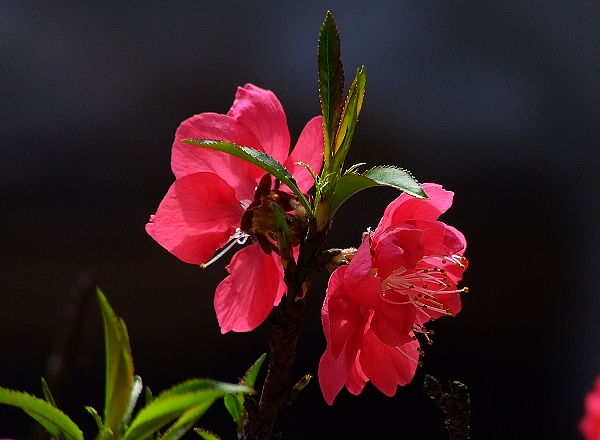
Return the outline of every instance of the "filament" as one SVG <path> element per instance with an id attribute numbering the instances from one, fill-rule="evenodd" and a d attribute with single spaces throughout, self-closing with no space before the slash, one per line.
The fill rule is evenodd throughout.
<path id="1" fill-rule="evenodd" d="M 230 237 L 228 243 L 208 261 L 200 264 L 200 268 L 204 269 L 216 261 L 221 257 L 228 251 L 236 244 L 240 244 L 241 245 L 245 243 L 248 239 L 249 235 L 243 232 L 238 228 L 237 228 L 235 233 Z"/>

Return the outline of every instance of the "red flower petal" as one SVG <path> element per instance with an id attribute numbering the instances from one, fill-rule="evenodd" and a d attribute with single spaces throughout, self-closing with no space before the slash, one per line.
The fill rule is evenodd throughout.
<path id="1" fill-rule="evenodd" d="M 357 358 L 353 364 L 351 369 L 350 374 L 346 382 L 346 387 L 348 391 L 354 395 L 358 395 L 363 390 L 365 385 L 368 380 L 362 369 L 358 360 L 360 354 L 360 350 L 357 355 Z"/>
<path id="2" fill-rule="evenodd" d="M 366 236 L 353 258 L 351 263 L 345 273 L 344 282 L 346 291 L 354 302 L 367 309 L 371 309 L 377 302 L 380 296 L 381 290 L 381 278 L 373 275 L 374 270 L 373 261 L 371 254 L 369 238 Z"/>
<path id="3" fill-rule="evenodd" d="M 213 256 L 216 250 L 226 244 L 238 226 L 241 217 L 244 211 L 237 201 L 233 189 L 220 177 L 211 173 L 196 173 L 181 178 L 175 181 L 168 191 L 151 220 L 146 226 L 148 233 L 160 244 L 181 260 L 194 264 L 200 264 L 205 262 Z"/>
<path id="4" fill-rule="evenodd" d="M 375 308 L 370 325 L 371 330 L 375 333 L 379 340 L 388 345 L 395 346 L 406 344 L 412 340 L 412 331 L 415 320 L 416 310 L 412 304 L 393 304 L 387 303 L 382 299 Z"/>
<path id="5" fill-rule="evenodd" d="M 260 88 L 251 84 L 247 84 L 242 88 L 238 88 L 234 102 L 227 115 L 239 121 L 252 131 L 258 140 L 264 152 L 281 163 L 288 157 L 290 146 L 290 138 L 285 113 L 280 102 L 272 91 Z"/>
<path id="6" fill-rule="evenodd" d="M 333 357 L 337 359 L 345 345 L 353 338 L 360 338 L 369 317 L 360 311 L 360 306 L 351 300 L 350 296 L 346 293 L 343 281 L 347 266 L 342 266 L 333 273 L 329 281 L 326 297 L 322 309 L 322 319 L 326 338 Z M 359 344 L 355 342 L 356 350 L 358 350 Z"/>
<path id="7" fill-rule="evenodd" d="M 257 243 L 243 248 L 234 255 L 230 263 L 226 268 L 230 275 L 225 278 L 216 289 L 214 301 L 215 309 L 222 334 L 230 331 L 243 332 L 252 330 L 261 324 L 268 316 L 274 305 L 278 304 L 285 290 L 285 285 L 283 281 L 283 269 L 278 256 L 265 254 Z"/>
<path id="8" fill-rule="evenodd" d="M 204 113 L 194 116 L 182 122 L 176 132 L 172 151 L 171 166 L 176 178 L 180 178 L 186 175 L 199 172 L 212 172 L 225 179 L 235 191 L 238 200 L 252 200 L 255 186 L 265 172 L 257 166 L 226 153 L 181 142 L 182 139 L 211 139 L 232 142 L 241 146 L 247 146 L 263 151 L 262 146 L 256 137 L 244 124 L 229 116 L 212 113 Z"/>
<path id="9" fill-rule="evenodd" d="M 378 241 L 373 241 L 376 261 L 375 264 L 378 270 L 377 274 L 381 279 L 385 279 L 393 272 L 399 269 L 412 270 L 423 257 L 424 253 L 423 239 L 423 232 L 419 229 L 406 223 L 401 224 L 389 227 L 383 234 L 379 234 Z"/>
<path id="10" fill-rule="evenodd" d="M 404 193 L 391 203 L 386 209 L 382 218 L 376 230 L 374 240 L 376 240 L 377 234 L 382 232 L 392 225 L 399 224 L 411 219 L 418 219 L 434 221 L 451 206 L 454 193 L 443 189 L 441 185 L 429 183 L 421 185 L 430 198 L 425 200 L 416 198 Z"/>
<path id="11" fill-rule="evenodd" d="M 353 365 L 357 358 L 365 326 L 368 321 L 368 316 L 361 313 L 359 306 L 350 300 L 344 289 L 343 278 L 347 267 L 340 267 L 331 276 L 325 300 L 322 309 L 322 320 L 324 332 L 328 343 L 327 348 L 319 363 L 319 382 L 325 399 L 330 405 L 351 374 Z"/>
<path id="12" fill-rule="evenodd" d="M 380 341 L 372 331 L 368 331 L 364 337 L 359 359 L 363 372 L 376 387 L 385 394 L 390 397 L 394 395 L 396 391 L 397 385 L 405 385 L 409 383 L 414 376 L 416 369 L 419 355 L 417 349 L 419 345 L 416 340 L 402 346 L 396 347 L 387 345 Z"/>
<path id="13" fill-rule="evenodd" d="M 302 162 L 308 165 L 314 173 L 318 176 L 321 170 L 323 163 L 323 154 L 324 146 L 322 122 L 321 116 L 313 118 L 309 121 L 301 133 L 297 143 L 288 159 L 283 164 L 288 171 L 294 176 L 301 192 L 306 193 L 314 184 L 314 180 L 310 174 L 304 166 L 296 164 L 296 162 Z M 283 184 L 281 189 L 286 189 Z"/>

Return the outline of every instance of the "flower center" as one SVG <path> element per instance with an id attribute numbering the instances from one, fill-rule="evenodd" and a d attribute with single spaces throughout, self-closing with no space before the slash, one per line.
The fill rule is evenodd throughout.
<path id="1" fill-rule="evenodd" d="M 455 296 L 463 292 L 468 292 L 468 287 L 458 288 L 454 285 L 448 271 L 462 270 L 466 268 L 466 258 L 457 254 L 449 257 L 424 257 L 413 270 L 398 269 L 382 282 L 382 291 L 381 296 L 383 300 L 391 304 L 412 304 L 417 311 L 414 327 L 414 331 L 424 334 L 430 344 L 429 336 L 434 332 L 425 329 L 425 322 L 447 315 L 455 317 L 460 305 L 460 299 Z"/>

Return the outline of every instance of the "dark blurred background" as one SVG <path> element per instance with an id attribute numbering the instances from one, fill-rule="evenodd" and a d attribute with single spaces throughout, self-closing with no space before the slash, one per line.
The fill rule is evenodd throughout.
<path id="1" fill-rule="evenodd" d="M 469 244 L 463 311 L 454 319 L 442 319 L 432 325 L 436 335 L 413 382 L 388 399 L 369 384 L 358 398 L 342 391 L 331 408 L 323 401 L 316 379 L 280 417 L 286 439 L 446 439 L 442 415 L 421 391 L 424 373 L 467 383 L 472 395 L 472 437 L 479 439 L 575 439 L 584 394 L 600 370 L 600 271 L 598 267 L 600 184 L 597 180 L 600 95 L 600 8 L 596 2 L 472 2 L 370 1 L 292 2 L 44 2 L 3 0 L 0 9 L 0 385 L 41 395 L 40 378 L 67 325 L 73 289 L 82 275 L 92 277 L 128 325 L 137 374 L 156 392 L 188 377 L 207 376 L 233 382 L 268 347 L 269 323 L 249 334 L 220 334 L 212 306 L 213 290 L 224 275 L 228 258 L 204 271 L 176 259 L 146 235 L 144 225 L 174 179 L 169 168 L 170 149 L 177 124 L 193 114 L 208 111 L 227 112 L 238 86 L 250 82 L 275 92 L 285 108 L 294 143 L 307 119 L 319 113 L 316 65 L 317 36 L 326 11 L 331 8 L 339 27 L 347 76 L 364 63 L 368 77 L 365 102 L 348 163 L 393 164 L 409 169 L 421 182 L 437 182 L 456 192 L 454 205 L 442 219 L 465 233 Z M 76 371 L 64 390 L 64 408 L 91 439 L 95 423 L 82 406 L 103 407 L 104 355 L 99 310 L 93 299 L 84 309 Z M 395 191 L 371 189 L 350 200 L 337 215 L 330 241 L 332 247 L 358 245 L 362 231 L 376 224 L 386 205 L 396 196 Z M 295 374 L 315 373 L 325 344 L 318 316 L 327 277 L 314 278 Z M 20 410 L 0 406 L 0 437 L 28 438 L 32 425 Z M 220 402 L 199 423 L 231 440 L 236 436 Z"/>

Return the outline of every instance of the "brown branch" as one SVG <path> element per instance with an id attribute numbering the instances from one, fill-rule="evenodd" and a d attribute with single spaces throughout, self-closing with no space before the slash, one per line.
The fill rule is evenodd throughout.
<path id="1" fill-rule="evenodd" d="M 426 375 L 424 381 L 424 391 L 438 406 L 448 418 L 444 422 L 448 431 L 450 436 L 450 440 L 469 440 L 470 418 L 470 397 L 467 387 L 463 384 L 457 381 L 449 382 L 450 394 L 443 392 L 440 382 L 434 376 Z"/>
<path id="2" fill-rule="evenodd" d="M 272 434 L 276 418 L 279 412 L 291 404 L 296 397 L 297 391 L 290 386 L 292 374 L 292 366 L 295 359 L 297 341 L 301 330 L 301 325 L 305 311 L 305 305 L 303 300 L 299 300 L 286 307 L 284 301 L 276 308 L 276 314 L 273 319 L 273 325 L 270 346 L 269 368 L 258 404 L 254 398 L 247 397 L 245 404 L 248 415 L 244 428 L 243 440 L 267 440 L 279 438 L 281 436 Z"/>

